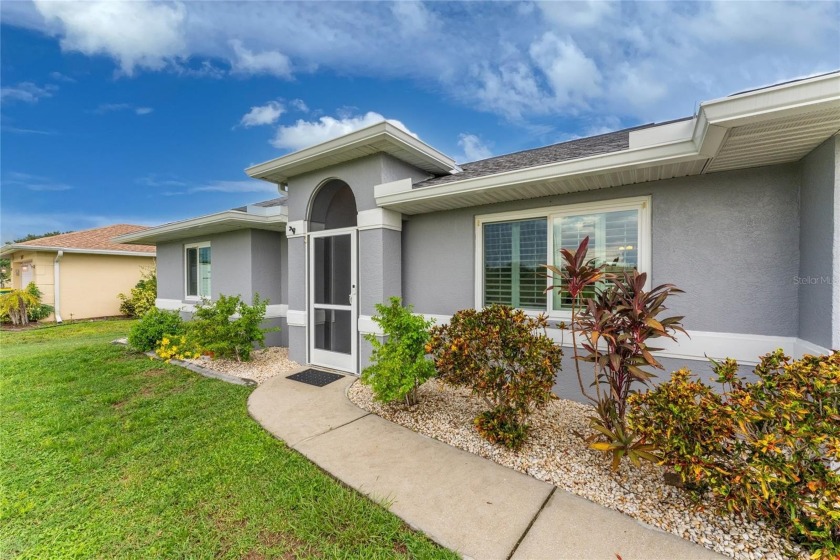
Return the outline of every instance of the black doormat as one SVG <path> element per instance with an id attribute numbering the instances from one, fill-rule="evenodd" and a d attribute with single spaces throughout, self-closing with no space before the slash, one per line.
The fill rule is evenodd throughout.
<path id="1" fill-rule="evenodd" d="M 319 387 L 322 387 L 345 376 L 333 373 L 314 369 L 309 369 L 294 374 L 287 377 L 289 379 L 297 381 Z"/>

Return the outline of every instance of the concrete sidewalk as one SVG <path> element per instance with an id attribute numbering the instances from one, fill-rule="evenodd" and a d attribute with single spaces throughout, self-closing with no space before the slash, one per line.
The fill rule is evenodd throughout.
<path id="1" fill-rule="evenodd" d="M 624 560 L 647 559 L 720 559 L 720 555 L 668 533 L 642 525 L 631 518 L 477 456 L 419 434 L 359 409 L 346 398 L 346 389 L 357 379 L 349 376 L 319 388 L 277 376 L 257 388 L 249 398 L 248 409 L 253 418 L 271 433 L 343 482 L 383 504 L 417 530 L 469 559 L 616 559 L 616 553 Z"/>

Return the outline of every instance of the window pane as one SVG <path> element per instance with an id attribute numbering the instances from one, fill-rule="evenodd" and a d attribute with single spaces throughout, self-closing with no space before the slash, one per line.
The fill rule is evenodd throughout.
<path id="1" fill-rule="evenodd" d="M 595 258 L 599 264 L 605 264 L 607 272 L 618 273 L 638 268 L 638 210 L 619 211 L 558 217 L 553 220 L 553 230 L 555 254 L 555 266 L 561 267 L 563 263 L 559 252 L 560 248 L 575 250 L 584 237 L 589 236 L 589 245 L 588 258 Z M 557 310 L 571 308 L 571 301 L 567 296 L 558 294 L 555 289 L 553 297 L 553 308 Z"/>
<path id="2" fill-rule="evenodd" d="M 187 296 L 198 296 L 198 281 L 197 258 L 197 249 L 193 248 L 188 248 L 186 251 L 187 285 Z"/>
<path id="3" fill-rule="evenodd" d="M 351 279 L 351 236 L 349 234 L 314 238 L 314 301 L 318 304 L 350 305 Z"/>
<path id="4" fill-rule="evenodd" d="M 204 298 L 211 298 L 211 247 L 201 247 L 198 249 L 199 271 L 199 295 Z"/>
<path id="5" fill-rule="evenodd" d="M 540 265 L 545 262 L 547 254 L 547 218 L 509 222 L 488 223 L 483 226 L 484 252 L 484 305 L 496 303 L 515 307 L 545 310 L 546 301 L 545 290 L 546 281 Z"/>

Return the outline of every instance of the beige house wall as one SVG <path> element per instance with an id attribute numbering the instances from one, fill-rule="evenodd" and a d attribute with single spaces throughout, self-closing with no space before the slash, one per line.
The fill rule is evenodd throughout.
<path id="1" fill-rule="evenodd" d="M 65 252 L 60 262 L 60 313 L 63 320 L 78 319 L 120 315 L 118 296 L 121 292 L 128 294 L 140 278 L 143 271 L 152 268 L 155 263 L 154 257 L 145 257 L 69 253 Z M 57 252 L 26 252 L 22 251 L 12 254 L 12 288 L 22 288 L 20 270 L 24 263 L 34 264 L 35 281 L 42 294 L 42 302 L 54 306 L 54 263 Z M 45 320 L 54 321 L 54 315 Z"/>
<path id="2" fill-rule="evenodd" d="M 11 287 L 15 289 L 22 289 L 26 287 L 22 285 L 22 269 L 24 265 L 33 266 L 33 279 L 42 293 L 42 303 L 54 305 L 54 275 L 53 264 L 56 253 L 50 253 L 31 251 L 21 251 L 13 253 L 9 258 L 11 262 Z"/>

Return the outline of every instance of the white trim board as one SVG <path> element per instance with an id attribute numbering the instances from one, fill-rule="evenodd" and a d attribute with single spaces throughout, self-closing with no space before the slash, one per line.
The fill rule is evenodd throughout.
<path id="1" fill-rule="evenodd" d="M 359 334 L 374 334 L 378 336 L 383 336 L 384 333 L 379 325 L 374 321 L 370 315 L 360 315 L 358 319 L 358 330 Z M 415 313 L 415 315 L 419 315 L 423 317 L 427 320 L 434 320 L 434 326 L 447 325 L 451 318 L 451 315 L 427 314 Z"/>
<path id="2" fill-rule="evenodd" d="M 186 303 L 182 300 L 174 299 L 157 298 L 154 305 L 159 309 L 180 311 L 188 313 L 195 313 L 195 303 Z M 273 304 L 266 307 L 265 319 L 279 318 L 286 317 L 288 312 L 288 306 L 285 304 Z"/>
<path id="3" fill-rule="evenodd" d="M 377 208 L 369 210 L 361 211 L 357 213 L 357 226 L 359 230 L 378 229 L 389 229 L 397 231 L 402 231 L 402 215 L 398 212 L 382 208 Z"/>
<path id="4" fill-rule="evenodd" d="M 688 331 L 690 338 L 679 334 L 676 342 L 661 338 L 652 341 L 652 345 L 664 349 L 654 354 L 664 357 L 706 361 L 707 357 L 718 359 L 730 357 L 745 365 L 756 364 L 760 356 L 780 348 L 787 354 L 797 359 L 806 354 L 827 354 L 829 350 L 799 338 L 750 334 L 700 331 Z M 571 348 L 572 344 L 570 331 L 561 331 L 550 326 L 548 333 L 551 338 L 565 347 Z M 381 334 L 377 324 L 368 316 L 359 316 L 359 332 Z M 435 319 L 435 325 L 447 325 L 452 315 L 430 314 L 419 313 L 428 319 Z"/>
<path id="5" fill-rule="evenodd" d="M 302 310 L 287 310 L 286 319 L 287 317 L 287 325 L 297 327 L 307 327 L 307 312 Z"/>
<path id="6" fill-rule="evenodd" d="M 651 341 L 652 346 L 664 349 L 653 354 L 663 357 L 697 360 L 732 358 L 745 365 L 757 364 L 759 357 L 780 348 L 788 355 L 798 359 L 805 354 L 826 354 L 828 350 L 798 338 L 751 334 L 696 331 L 688 331 L 689 337 L 678 333 L 676 342 L 665 338 L 658 338 Z M 563 332 L 555 328 L 548 328 L 549 336 L 566 347 L 572 347 L 570 330 Z"/>

